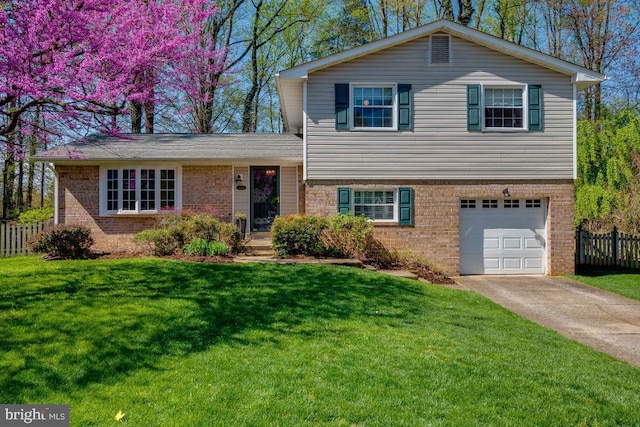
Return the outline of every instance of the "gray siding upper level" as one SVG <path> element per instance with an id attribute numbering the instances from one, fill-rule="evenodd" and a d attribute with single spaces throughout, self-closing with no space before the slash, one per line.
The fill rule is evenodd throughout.
<path id="1" fill-rule="evenodd" d="M 451 65 L 429 65 L 429 37 L 422 38 L 309 74 L 307 86 L 307 179 L 535 179 L 546 178 L 573 179 L 573 164 L 574 107 L 571 77 L 451 36 Z M 351 82 L 403 83 L 412 84 L 414 106 L 412 131 L 336 131 L 334 120 L 334 84 Z M 542 84 L 544 108 L 544 131 L 474 132 L 467 130 L 467 113 L 466 84 Z"/>

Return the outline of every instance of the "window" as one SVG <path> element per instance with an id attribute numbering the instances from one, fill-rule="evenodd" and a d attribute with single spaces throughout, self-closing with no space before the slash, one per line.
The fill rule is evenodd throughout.
<path id="1" fill-rule="evenodd" d="M 469 84 L 467 88 L 467 130 L 472 131 L 503 131 L 507 130 L 524 131 L 544 131 L 544 123 L 543 94 L 541 85 L 484 86 L 480 84 Z"/>
<path id="2" fill-rule="evenodd" d="M 526 199 L 525 206 L 527 208 L 540 208 L 541 206 L 541 200 L 539 199 Z"/>
<path id="3" fill-rule="evenodd" d="M 475 209 L 476 207 L 476 201 L 472 199 L 461 199 L 461 208 L 466 209 Z"/>
<path id="4" fill-rule="evenodd" d="M 498 200 L 496 199 L 486 199 L 482 201 L 482 207 L 485 209 L 493 209 L 498 207 Z"/>
<path id="5" fill-rule="evenodd" d="M 390 85 L 388 86 L 353 86 L 353 128 L 394 128 L 395 90 L 395 86 Z"/>
<path id="6" fill-rule="evenodd" d="M 392 221 L 396 218 L 394 217 L 395 207 L 395 191 L 370 191 L 354 190 L 354 213 L 356 216 L 363 215 L 373 220 Z"/>
<path id="7" fill-rule="evenodd" d="M 484 93 L 484 102 L 485 122 L 484 124 L 486 128 L 524 128 L 524 123 L 523 88 L 485 88 Z"/>
<path id="8" fill-rule="evenodd" d="M 164 210 L 169 211 L 179 209 L 180 205 L 179 195 L 177 191 L 178 173 L 178 168 L 148 167 L 126 167 L 120 168 L 114 167 L 101 170 L 101 192 L 100 209 L 101 215 L 105 215 L 121 213 L 131 214 L 148 213 L 157 213 Z"/>
<path id="9" fill-rule="evenodd" d="M 519 200 L 517 199 L 513 200 L 504 200 L 503 206 L 508 209 L 509 208 L 519 208 L 520 206 Z"/>
<path id="10" fill-rule="evenodd" d="M 414 192 L 412 188 L 408 187 L 402 187 L 390 190 L 388 189 L 381 190 L 377 189 L 372 190 L 368 189 L 353 189 L 346 187 L 341 187 L 337 189 L 337 209 L 338 213 L 347 214 L 352 211 L 355 215 L 363 215 L 377 222 L 392 222 L 396 223 L 400 226 L 414 226 Z"/>

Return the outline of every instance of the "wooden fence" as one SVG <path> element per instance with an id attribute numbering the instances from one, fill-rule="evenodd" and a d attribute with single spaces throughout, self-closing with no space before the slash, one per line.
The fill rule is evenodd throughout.
<path id="1" fill-rule="evenodd" d="M 576 233 L 576 265 L 604 266 L 611 266 L 638 269 L 640 269 L 640 236 L 637 236 L 621 233 L 615 227 L 611 233 L 603 234 L 594 234 L 579 228 Z"/>
<path id="2" fill-rule="evenodd" d="M 52 225 L 52 221 L 43 222 L 35 224 L 21 225 L 13 223 L 0 223 L 0 257 L 7 257 L 23 255 L 27 254 L 27 240 L 32 236 L 37 234 Z"/>

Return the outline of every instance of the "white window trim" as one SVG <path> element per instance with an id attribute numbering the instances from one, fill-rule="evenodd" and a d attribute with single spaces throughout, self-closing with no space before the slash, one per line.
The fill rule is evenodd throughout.
<path id="1" fill-rule="evenodd" d="M 481 102 L 482 124 L 482 130 L 488 132 L 529 132 L 528 125 L 528 85 L 524 84 L 481 84 Z M 523 107 L 523 127 L 519 128 L 511 127 L 512 128 L 504 127 L 489 127 L 485 126 L 485 89 L 521 89 L 523 94 L 522 97 Z"/>
<path id="2" fill-rule="evenodd" d="M 374 219 L 368 218 L 369 222 L 378 223 L 390 224 L 399 222 L 398 213 L 399 208 L 398 205 L 398 189 L 396 188 L 352 188 L 351 200 L 352 200 L 351 206 L 351 210 L 355 215 L 355 192 L 369 192 L 382 191 L 386 192 L 390 191 L 393 192 L 394 201 L 393 202 L 393 219 Z"/>
<path id="3" fill-rule="evenodd" d="M 115 164 L 113 165 L 101 165 L 99 172 L 99 212 L 100 216 L 133 216 L 156 215 L 162 213 L 180 212 L 182 206 L 182 170 L 181 166 L 173 164 L 155 164 L 151 165 L 137 164 L 129 165 Z M 122 173 L 123 169 L 132 169 L 136 170 L 136 182 L 139 183 L 141 169 L 152 169 L 156 170 L 156 194 L 155 198 L 156 206 L 160 207 L 160 169 L 167 169 L 175 170 L 175 201 L 174 210 L 163 210 L 157 209 L 140 211 L 141 191 L 140 185 L 136 185 L 136 210 L 122 210 L 122 186 L 121 188 Z M 118 210 L 107 210 L 107 170 L 118 169 Z"/>
<path id="4" fill-rule="evenodd" d="M 398 131 L 398 96 L 397 83 L 383 82 L 351 82 L 349 88 L 349 129 L 352 131 L 374 131 L 378 132 L 393 131 Z M 355 127 L 354 122 L 355 117 L 354 110 L 354 87 L 391 87 L 393 91 L 392 98 L 393 96 L 392 117 L 392 127 Z"/>

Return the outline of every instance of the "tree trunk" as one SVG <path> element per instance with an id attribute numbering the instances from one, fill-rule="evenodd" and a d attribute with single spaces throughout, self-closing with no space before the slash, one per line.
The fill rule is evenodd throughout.
<path id="1" fill-rule="evenodd" d="M 142 104 L 137 101 L 131 101 L 130 106 L 131 131 L 131 133 L 137 134 L 141 133 L 142 127 Z"/>
<path id="2" fill-rule="evenodd" d="M 471 21 L 474 10 L 471 0 L 458 0 L 459 12 L 458 19 L 458 23 L 459 23 L 467 27 Z"/>

